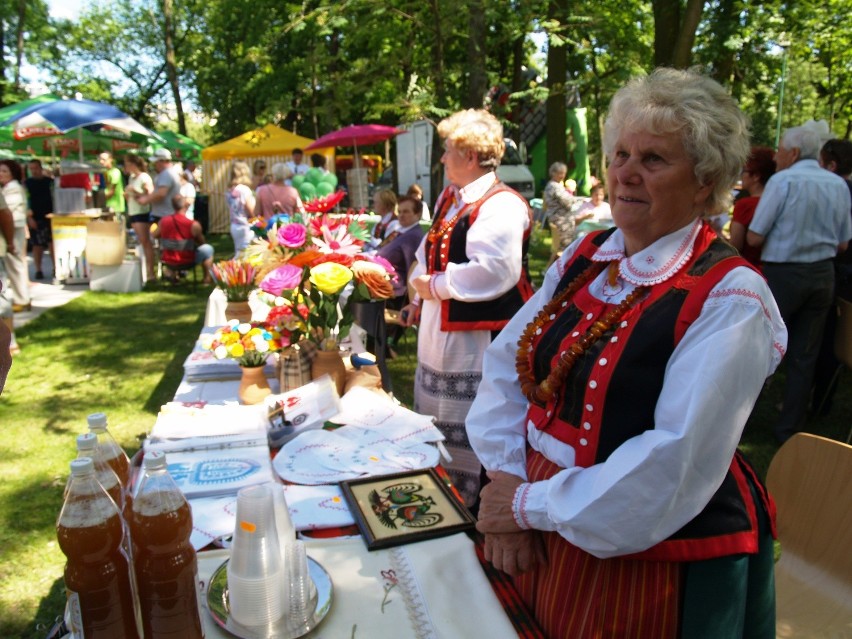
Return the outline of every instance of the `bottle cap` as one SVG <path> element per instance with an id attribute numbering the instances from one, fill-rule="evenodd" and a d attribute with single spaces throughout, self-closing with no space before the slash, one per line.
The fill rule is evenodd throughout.
<path id="1" fill-rule="evenodd" d="M 165 453 L 158 451 L 151 451 L 145 453 L 143 460 L 143 467 L 146 469 L 151 469 L 166 468 L 166 457 Z"/>
<path id="2" fill-rule="evenodd" d="M 94 450 L 97 445 L 97 435 L 91 431 L 77 436 L 76 440 L 77 450 L 80 451 L 85 451 Z"/>
<path id="3" fill-rule="evenodd" d="M 97 431 L 101 431 L 106 429 L 107 425 L 107 418 L 104 412 L 99 412 L 88 415 L 87 419 L 90 430 Z"/>
<path id="4" fill-rule="evenodd" d="M 71 471 L 72 476 L 78 476 L 94 472 L 94 462 L 92 458 L 88 457 L 82 457 L 74 460 L 70 463 Z"/>

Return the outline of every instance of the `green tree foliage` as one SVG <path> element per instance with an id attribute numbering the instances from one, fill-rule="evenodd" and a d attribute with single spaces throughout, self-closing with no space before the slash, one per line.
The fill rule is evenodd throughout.
<path id="1" fill-rule="evenodd" d="M 23 88 L 22 65 L 27 60 L 37 60 L 45 56 L 44 43 L 50 40 L 52 28 L 49 23 L 47 6 L 45 0 L 0 0 L 0 68 L 0 107 L 29 97 Z"/>
<path id="2" fill-rule="evenodd" d="M 74 22 L 56 21 L 49 54 L 43 57 L 42 66 L 51 72 L 56 81 L 53 90 L 69 96 L 79 92 L 89 99 L 111 102 L 142 122 L 153 124 L 157 114 L 156 105 L 175 104 L 167 72 L 166 53 L 166 25 L 163 13 L 163 0 L 137 0 L 130 2 L 108 0 L 86 6 L 80 18 Z M 196 35 L 198 0 L 172 0 L 173 21 L 171 28 L 176 61 L 175 81 L 187 80 L 186 66 L 192 59 Z"/>
<path id="3" fill-rule="evenodd" d="M 782 124 L 788 126 L 810 117 L 827 119 L 840 137 L 850 135 L 852 91 L 852 30 L 841 0 L 579 0 L 569 3 L 558 0 L 299 0 L 95 0 L 73 23 L 48 19 L 44 0 L 27 1 L 24 58 L 54 75 L 53 91 L 112 101 L 142 121 L 152 122 L 162 104 L 174 104 L 176 95 L 216 120 L 212 139 L 224 139 L 270 122 L 312 138 L 338 127 L 357 122 L 404 122 L 423 117 L 436 121 L 455 109 L 482 104 L 490 87 L 501 87 L 510 99 L 489 105 L 506 123 L 507 134 L 515 137 L 522 103 L 544 101 L 552 89 L 577 96 L 588 110 L 593 172 L 602 173 L 604 162 L 599 150 L 606 107 L 613 93 L 628 79 L 661 63 L 685 66 L 697 63 L 729 88 L 752 119 L 755 143 L 772 144 L 778 119 L 783 58 L 788 57 Z M 0 79 L 7 97 L 13 92 L 20 0 L 0 0 L 5 73 Z M 544 51 L 534 51 L 533 34 L 564 52 L 564 66 L 547 69 Z M 174 74 L 167 75 L 166 32 L 172 34 Z M 164 9 L 172 7 L 171 32 L 166 29 Z M 562 97 L 551 96 L 556 123 Z"/>

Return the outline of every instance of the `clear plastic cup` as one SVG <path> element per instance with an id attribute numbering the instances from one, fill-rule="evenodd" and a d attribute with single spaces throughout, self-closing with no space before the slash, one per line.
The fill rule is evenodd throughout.
<path id="1" fill-rule="evenodd" d="M 236 524 L 227 571 L 231 615 L 239 624 L 250 626 L 266 625 L 279 619 L 285 611 L 283 587 L 284 571 L 275 523 L 272 493 L 268 486 L 262 485 L 241 489 L 238 494 L 236 512 Z"/>
<path id="2" fill-rule="evenodd" d="M 306 624 L 311 617 L 315 606 L 316 592 L 309 573 L 306 550 L 304 542 L 297 540 L 288 545 L 289 588 L 290 592 L 288 616 L 288 624 L 293 628 L 297 628 Z"/>

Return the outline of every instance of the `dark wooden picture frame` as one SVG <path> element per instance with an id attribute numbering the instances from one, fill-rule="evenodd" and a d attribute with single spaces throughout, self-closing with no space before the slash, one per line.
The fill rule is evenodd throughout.
<path id="1" fill-rule="evenodd" d="M 448 535 L 473 528 L 476 520 L 467 509 L 452 493 L 433 468 L 343 481 L 341 487 L 369 551 Z"/>

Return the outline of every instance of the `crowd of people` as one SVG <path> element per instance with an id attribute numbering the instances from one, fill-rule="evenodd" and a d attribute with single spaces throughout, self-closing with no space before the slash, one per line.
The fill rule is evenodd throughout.
<path id="1" fill-rule="evenodd" d="M 14 160 L 0 160 L 0 191 L 3 201 L 0 211 L 0 279 L 4 289 L 0 296 L 0 318 L 11 334 L 10 349 L 14 355 L 20 350 L 13 333 L 13 314 L 31 310 L 30 280 L 26 258 L 30 250 L 34 266 L 34 280 L 46 280 L 45 258 L 51 259 L 51 273 L 56 274 L 56 258 L 49 216 L 55 211 L 57 186 L 61 189 L 77 189 L 81 194 L 80 205 L 91 206 L 97 203 L 114 214 L 134 232 L 143 253 L 147 279 L 154 280 L 156 265 L 151 230 L 153 224 L 174 213 L 173 203 L 176 197 L 181 196 L 185 216 L 192 221 L 199 176 L 196 166 L 192 161 L 181 167 L 174 162 L 168 149 L 160 149 L 147 159 L 134 153 L 126 153 L 121 160 L 122 171 L 111 152 L 100 152 L 97 161 L 102 169 L 95 172 L 95 180 L 89 172 L 64 172 L 56 177 L 38 159 L 32 159 L 23 165 Z"/>
<path id="2" fill-rule="evenodd" d="M 605 125 L 606 183 L 594 183 L 589 200 L 575 195 L 564 162 L 552 163 L 543 196 L 548 223 L 554 230 L 553 260 L 536 292 L 529 277 L 527 259 L 534 222 L 529 202 L 495 176 L 505 148 L 502 125 L 489 111 L 470 109 L 453 114 L 438 125 L 448 186 L 436 198 L 428 232 L 420 224 L 429 211 L 416 184 L 403 197 L 386 188 L 374 193 L 370 249 L 388 260 L 400 275 L 389 306 L 400 309 L 404 325 L 419 325 L 413 409 L 434 416 L 451 457 L 446 466 L 465 503 L 477 514 L 487 560 L 510 575 L 537 623 L 552 637 L 774 637 L 773 537 L 775 530 L 773 499 L 737 445 L 765 381 L 783 364 L 786 371 L 784 401 L 774 433 L 780 444 L 805 427 L 809 401 L 831 391 L 820 386 L 817 362 L 834 298 L 852 294 L 852 180 L 852 141 L 831 139 L 826 123 L 811 121 L 785 131 L 777 150 L 749 146 L 748 122 L 731 96 L 716 82 L 693 71 L 660 69 L 619 89 L 612 100 Z M 191 198 L 182 186 L 192 178 L 174 171 L 168 150 L 149 157 L 157 176 L 148 175 L 144 158 L 125 156 L 126 187 L 109 154 L 102 156 L 107 203 L 124 212 L 148 256 L 151 221 L 170 257 L 211 265 L 212 253 L 199 224 L 187 216 Z M 29 304 L 24 255 L 28 227 L 39 274 L 50 241 L 46 179 L 35 161 L 26 182 L 17 163 L 0 160 L 0 266 L 3 283 L 0 317 Z M 250 219 L 305 212 L 291 178 L 308 172 L 301 149 L 287 163 L 233 162 L 226 198 L 236 253 L 251 241 Z M 10 322 L 0 326 L 0 388 L 7 369 Z M 576 226 L 586 219 L 610 228 L 578 235 Z M 310 164 L 325 171 L 323 156 L 313 156 Z"/>

